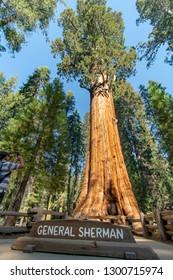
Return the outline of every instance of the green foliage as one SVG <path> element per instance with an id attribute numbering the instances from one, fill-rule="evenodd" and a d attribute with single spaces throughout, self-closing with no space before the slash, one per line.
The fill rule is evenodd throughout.
<path id="1" fill-rule="evenodd" d="M 40 28 L 45 34 L 48 27 L 49 22 L 53 17 L 55 12 L 56 6 L 58 1 L 63 3 L 66 1 L 56 0 L 0 0 L 0 41 L 5 40 L 7 43 L 7 48 L 4 44 L 0 46 L 0 51 L 5 51 L 8 49 L 14 52 L 20 52 L 22 45 L 26 41 L 26 37 L 32 32 Z"/>
<path id="2" fill-rule="evenodd" d="M 75 169 L 81 169 L 82 165 L 83 167 L 84 149 L 84 141 L 82 127 L 83 125 L 80 118 L 78 111 L 77 112 L 76 108 L 72 114 L 68 116 L 68 129 L 70 134 L 71 152 L 71 160 L 72 166 L 75 166 Z"/>
<path id="3" fill-rule="evenodd" d="M 6 81 L 2 73 L 0 80 L 1 93 L 0 97 L 1 101 L 0 112 L 1 119 L 0 123 L 6 122 L 1 128 L 1 134 L 0 143 L 1 149 L 12 151 L 14 154 L 19 151 L 24 156 L 25 164 L 25 168 L 23 172 L 13 174 L 9 190 L 4 202 L 4 207 L 9 210 L 13 202 L 18 190 L 25 180 L 25 195 L 23 199 L 22 207 L 27 207 L 27 205 L 31 207 L 37 206 L 50 207 L 54 209 L 66 208 L 68 180 L 71 181 L 69 196 L 69 200 L 72 204 L 76 199 L 76 195 L 84 159 L 84 154 L 82 128 L 83 124 L 75 107 L 75 101 L 71 91 L 66 96 L 63 90 L 62 84 L 59 79 L 55 79 L 50 83 L 50 73 L 46 66 L 35 70 L 18 92 L 14 92 L 14 85 L 15 79 L 12 78 Z"/>
<path id="4" fill-rule="evenodd" d="M 15 77 L 13 77 L 8 80 L 7 81 L 3 73 L 0 73 L 0 140 L 1 138 L 1 133 L 2 129 L 6 126 L 10 118 L 14 115 L 15 111 L 16 103 L 17 105 L 20 101 L 20 98 L 18 94 L 14 94 L 14 90 L 15 92 L 17 78 Z"/>
<path id="5" fill-rule="evenodd" d="M 142 58 L 145 57 L 148 61 L 148 67 L 153 62 L 159 49 L 161 45 L 167 45 L 167 49 L 168 57 L 166 57 L 166 62 L 173 64 L 173 34 L 172 30 L 173 22 L 173 2 L 169 0 L 137 0 L 136 3 L 137 9 L 139 13 L 140 17 L 137 21 L 137 23 L 144 22 L 148 20 L 153 28 L 149 35 L 147 43 L 141 43 L 140 46 L 143 53 Z"/>
<path id="6" fill-rule="evenodd" d="M 85 153 L 84 145 L 83 124 L 81 120 L 78 112 L 75 107 L 75 101 L 72 92 L 68 92 L 66 97 L 67 105 L 67 115 L 68 125 L 69 139 L 70 149 L 69 170 L 68 180 L 67 191 L 67 209 L 69 214 L 73 212 L 74 209 L 74 205 L 77 199 L 78 191 L 80 184 L 81 172 L 83 168 Z"/>
<path id="7" fill-rule="evenodd" d="M 48 67 L 41 67 L 37 69 L 36 69 L 33 75 L 29 76 L 27 81 L 22 87 L 20 90 L 20 94 L 23 95 L 24 95 L 25 99 L 31 98 L 36 95 L 39 94 L 40 90 L 45 90 L 50 78 L 50 71 L 46 68 Z"/>
<path id="8" fill-rule="evenodd" d="M 68 133 L 68 126 L 66 112 L 66 97 L 62 89 L 62 85 L 58 79 L 55 79 L 51 84 L 49 81 L 49 72 L 47 68 L 43 67 L 35 71 L 33 75 L 29 77 L 28 81 L 17 94 L 13 94 L 20 97 L 23 102 L 19 103 L 17 98 L 17 106 L 12 107 L 17 109 L 11 116 L 9 115 L 8 123 L 1 132 L 1 149 L 9 150 L 15 152 L 19 151 L 24 157 L 26 166 L 24 172 L 24 173 L 31 172 L 28 183 L 34 177 L 34 188 L 47 189 L 50 193 L 65 189 L 66 185 L 67 171 L 67 166 L 69 154 Z M 16 184 L 19 186 L 23 179 L 22 176 Z M 4 114 L 2 110 L 1 114 L 3 119 Z M 5 103 L 4 105 L 4 112 L 5 110 Z"/>
<path id="9" fill-rule="evenodd" d="M 158 83 L 153 81 L 149 81 L 148 88 L 149 89 L 141 88 L 141 91 L 145 102 L 150 122 L 150 127 L 151 125 L 153 135 L 157 140 L 160 146 L 160 148 L 163 154 L 168 160 L 171 166 L 173 166 L 173 146 L 172 142 L 173 136 L 173 130 L 172 126 L 173 120 L 173 100 L 172 96 L 167 93 L 165 88 L 161 86 L 162 85 Z"/>
<path id="10" fill-rule="evenodd" d="M 109 82 L 113 81 L 115 75 L 120 78 L 130 76 L 133 72 L 136 59 L 136 53 L 134 48 L 125 49 L 123 35 L 124 27 L 120 12 L 113 12 L 111 8 L 105 8 L 106 1 L 102 1 L 90 0 L 92 1 L 77 0 L 77 12 L 69 8 L 64 10 L 58 22 L 63 30 L 63 39 L 59 38 L 55 39 L 52 43 L 52 51 L 55 56 L 60 55 L 62 62 L 58 64 L 58 73 L 68 79 L 75 78 L 73 79 L 79 78 L 80 86 L 90 90 L 98 84 L 98 76 L 103 75 L 106 83 L 109 79 Z"/>
<path id="11" fill-rule="evenodd" d="M 153 207 L 163 208 L 172 200 L 173 188 L 173 182 L 171 174 L 171 170 L 168 163 L 164 158 L 156 141 L 151 133 L 144 103 L 140 95 L 134 91 L 130 84 L 122 81 L 116 84 L 115 93 L 115 103 L 118 121 L 118 124 L 123 152 L 129 175 L 136 198 L 137 198 L 140 209 L 145 212 L 153 209 Z"/>

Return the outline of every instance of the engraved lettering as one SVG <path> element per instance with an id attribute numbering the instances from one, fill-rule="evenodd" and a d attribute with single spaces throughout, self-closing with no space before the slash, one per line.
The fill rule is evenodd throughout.
<path id="1" fill-rule="evenodd" d="M 79 227 L 79 232 L 78 236 L 81 237 L 83 237 L 83 227 Z"/>
<path id="2" fill-rule="evenodd" d="M 120 239 L 118 238 L 123 239 L 124 239 L 123 229 L 122 228 L 118 229 L 117 227 L 117 239 Z"/>
<path id="3" fill-rule="evenodd" d="M 45 235 L 51 236 L 70 237 L 96 239 L 94 238 L 103 239 L 124 239 L 124 232 L 122 228 L 118 228 L 104 227 L 103 228 L 99 227 L 80 227 L 74 231 L 73 230 L 73 226 L 65 226 L 59 225 L 61 226 L 55 225 L 39 225 L 37 229 L 37 233 L 39 236 L 42 235 L 47 236 Z M 76 231 L 77 235 L 74 235 Z"/>
<path id="4" fill-rule="evenodd" d="M 91 228 L 91 237 L 94 238 L 96 237 L 96 228 Z"/>

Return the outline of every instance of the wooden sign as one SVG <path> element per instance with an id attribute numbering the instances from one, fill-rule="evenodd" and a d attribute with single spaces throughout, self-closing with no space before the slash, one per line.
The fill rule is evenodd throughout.
<path id="1" fill-rule="evenodd" d="M 110 223 L 106 222 L 92 221 L 86 221 L 74 219 L 64 220 L 41 221 L 34 224 L 31 231 L 29 235 L 31 237 L 49 238 L 64 239 L 87 240 L 102 241 L 125 242 L 135 242 L 134 238 L 129 228 L 124 226 L 114 225 Z"/>
<path id="2" fill-rule="evenodd" d="M 102 256 L 121 259 L 159 259 L 152 249 L 144 246 L 137 245 L 133 236 L 129 228 L 125 226 L 115 225 L 105 222 L 86 220 L 88 221 L 73 219 L 66 219 L 64 220 L 59 220 L 41 221 L 34 223 L 34 224 L 29 235 L 24 237 L 20 237 L 12 244 L 11 248 L 15 250 L 22 250 L 25 252 L 32 252 L 36 251 L 43 252 L 47 252 L 64 254 L 83 255 L 98 256 Z"/>

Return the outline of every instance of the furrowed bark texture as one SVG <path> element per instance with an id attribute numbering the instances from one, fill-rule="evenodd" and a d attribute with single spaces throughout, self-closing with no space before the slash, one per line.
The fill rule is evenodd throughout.
<path id="1" fill-rule="evenodd" d="M 109 87 L 107 85 L 107 91 L 104 86 L 98 90 L 91 91 L 90 114 L 90 127 L 88 151 L 85 172 L 81 194 L 80 194 L 74 214 L 75 217 L 85 216 L 106 215 L 121 215 L 139 217 L 139 211 L 137 203 L 133 193 L 131 185 L 125 165 L 121 147 L 117 124 L 117 122 L 113 100 L 112 93 Z"/>

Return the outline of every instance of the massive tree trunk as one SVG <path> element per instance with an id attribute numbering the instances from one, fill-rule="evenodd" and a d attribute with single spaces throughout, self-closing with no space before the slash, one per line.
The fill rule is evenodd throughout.
<path id="1" fill-rule="evenodd" d="M 139 211 L 137 203 L 133 193 L 131 185 L 125 165 L 121 147 L 113 99 L 111 90 L 107 82 L 106 86 L 102 85 L 98 88 L 91 91 L 90 114 L 90 127 L 88 151 L 84 178 L 81 193 L 77 203 L 77 206 L 74 212 L 74 217 L 79 217 L 85 215 L 89 216 L 94 215 L 128 215 L 136 217 L 139 217 Z"/>

